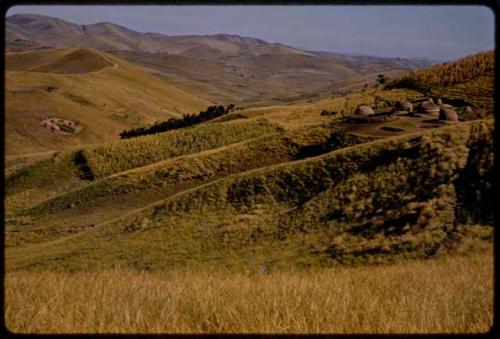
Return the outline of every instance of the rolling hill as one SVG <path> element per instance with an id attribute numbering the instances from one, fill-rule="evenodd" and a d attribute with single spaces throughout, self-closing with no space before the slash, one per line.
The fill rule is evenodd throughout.
<path id="1" fill-rule="evenodd" d="M 493 52 L 485 52 L 453 62 L 422 69 L 428 60 L 389 59 L 302 50 L 257 39 L 224 34 L 208 36 L 166 36 L 154 33 L 141 33 L 110 23 L 78 25 L 56 18 L 25 14 L 7 17 L 7 51 L 5 55 L 5 136 L 4 199 L 6 326 L 13 332 L 183 332 L 302 331 L 451 332 L 487 331 L 492 322 L 494 205 L 497 189 L 494 179 Z M 391 79 L 379 84 L 376 77 L 382 73 Z"/>
<path id="2" fill-rule="evenodd" d="M 452 63 L 445 63 L 436 65 L 430 68 L 415 71 L 392 82 L 388 87 L 395 88 L 408 88 L 420 91 L 428 95 L 441 97 L 450 102 L 465 104 L 471 105 L 475 110 L 478 117 L 493 113 L 494 97 L 493 93 L 494 85 L 494 75 L 495 51 L 487 51 L 465 57 Z"/>
<path id="3" fill-rule="evenodd" d="M 158 79 L 138 67 L 116 57 L 90 48 L 63 48 L 61 49 L 48 49 L 24 52 L 7 52 L 6 57 L 6 89 L 5 93 L 6 115 L 6 154 L 10 155 L 48 151 L 76 145 L 116 139 L 122 130 L 147 124 L 188 113 L 194 113 L 209 106 L 209 102 Z M 43 120 L 53 118 L 68 119 L 83 128 L 77 133 L 64 133 L 45 128 L 40 125 Z"/>
<path id="4" fill-rule="evenodd" d="M 208 37 L 176 37 L 167 52 L 159 50 L 145 52 L 140 42 L 144 35 L 108 23 L 79 27 L 57 21 L 45 28 L 37 16 L 25 25 L 60 31 L 60 41 L 73 41 L 76 47 L 40 49 L 6 53 L 7 154 L 19 154 L 6 159 L 6 252 L 8 269 L 64 267 L 70 269 L 122 265 L 142 269 L 160 269 L 185 265 L 248 267 L 271 265 L 278 267 L 349 265 L 392 262 L 412 258 L 431 258 L 480 241 L 470 227 L 488 228 L 492 223 L 493 124 L 490 106 L 479 107 L 476 102 L 492 102 L 491 52 L 407 74 L 385 86 L 359 87 L 356 76 L 371 77 L 371 70 L 392 65 L 391 60 L 382 67 L 378 58 L 346 56 L 302 51 L 254 39 L 223 35 Z M 158 120 L 204 109 L 209 102 L 169 84 L 121 58 L 136 58 L 132 63 L 164 68 L 159 76 L 184 69 L 191 83 L 176 80 L 190 88 L 197 69 L 205 68 L 207 80 L 221 70 L 216 67 L 238 65 L 254 76 L 257 89 L 273 91 L 292 68 L 305 70 L 297 79 L 304 79 L 304 73 L 343 75 L 350 92 L 281 104 L 237 109 L 210 121 L 162 133 L 118 140 L 118 132 L 131 126 L 144 126 Z M 390 112 L 398 102 L 409 100 L 417 104 L 430 96 L 456 106 L 462 115 L 459 121 L 442 121 L 436 116 L 419 112 Z M 361 122 L 352 116 L 359 105 L 369 105 L 375 109 L 374 121 Z M 101 36 L 99 48 L 123 48 L 110 53 L 79 45 L 95 36 Z M 82 131 L 64 134 L 46 129 L 55 126 L 68 130 L 65 118 L 78 123 Z M 465 104 L 484 109 L 479 114 L 463 114 Z M 158 34 L 146 34 L 148 39 L 169 39 Z M 331 60 L 319 68 L 316 59 Z M 212 93 L 228 93 L 216 86 Z M 461 97 L 451 96 L 461 87 Z M 59 43 L 39 40 L 39 44 Z M 471 90 L 478 83 L 481 91 Z M 363 58 L 362 66 L 355 64 Z"/>
<path id="5" fill-rule="evenodd" d="M 397 71 L 401 73 L 431 65 L 430 61 L 423 59 L 380 58 L 364 56 L 352 56 L 335 53 L 307 51 L 277 43 L 271 43 L 255 38 L 226 34 L 199 36 L 168 36 L 156 33 L 143 33 L 134 31 L 122 26 L 107 22 L 87 25 L 79 25 L 56 18 L 29 14 L 15 14 L 6 19 L 6 38 L 7 48 L 14 50 L 49 47 L 72 47 L 77 48 L 88 47 L 110 52 L 119 57 L 141 66 L 148 71 L 167 81 L 187 91 L 200 93 L 207 100 L 222 103 L 233 102 L 242 105 L 258 105 L 276 103 L 312 95 L 330 96 L 335 89 L 344 88 L 347 81 L 356 83 L 374 85 L 377 74 Z"/>
<path id="6" fill-rule="evenodd" d="M 433 130 L 374 140 L 365 140 L 356 145 L 300 160 L 295 159 L 300 145 L 278 130 L 268 129 L 242 122 L 214 123 L 211 128 L 230 128 L 240 136 L 219 148 L 214 144 L 211 151 L 178 156 L 174 153 L 155 165 L 137 164 L 134 170 L 113 166 L 100 180 L 78 179 L 72 166 L 72 156 L 33 164 L 7 180 L 7 196 L 15 205 L 36 181 L 39 190 L 45 191 L 59 187 L 59 193 L 48 199 L 33 200 L 31 205 L 7 217 L 7 268 L 63 267 L 73 269 L 96 265 L 108 267 L 118 264 L 144 269 L 156 269 L 180 265 L 262 265 L 285 266 L 379 263 L 411 258 L 425 258 L 450 251 L 461 243 L 466 234 L 465 223 L 488 223 L 492 211 L 474 215 L 475 206 L 484 205 L 488 190 L 483 190 L 482 197 L 468 196 L 471 187 L 482 187 L 492 172 L 492 120 L 469 122 Z M 81 152 L 91 170 L 99 174 L 95 155 L 86 148 Z M 140 138 L 135 142 L 149 143 L 151 138 L 159 140 L 175 132 Z M 199 131 L 199 127 L 190 129 L 178 138 L 190 139 Z M 483 173 L 471 181 L 460 179 L 473 173 Z M 102 146 L 110 151 L 121 142 Z M 114 150 L 114 154 L 127 156 L 124 150 Z M 232 154 L 247 154 L 240 160 Z M 108 158 L 119 166 L 122 160 Z M 252 130 L 261 134 L 247 134 L 244 130 Z M 264 156 L 268 161 L 254 162 Z M 69 183 L 83 180 L 77 185 Z"/>

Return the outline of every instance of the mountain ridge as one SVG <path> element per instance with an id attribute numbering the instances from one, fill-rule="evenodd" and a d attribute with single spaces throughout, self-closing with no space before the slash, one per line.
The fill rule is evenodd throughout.
<path id="1" fill-rule="evenodd" d="M 430 62 L 420 59 L 384 58 L 365 56 L 354 56 L 330 52 L 311 52 L 294 47 L 253 37 L 245 37 L 234 34 L 221 33 L 209 35 L 165 35 L 160 33 L 140 32 L 109 22 L 99 22 L 87 25 L 79 25 L 62 19 L 32 14 L 17 14 L 6 18 L 6 50 L 17 51 L 50 48 L 91 48 L 110 53 L 142 67 L 150 73 L 187 91 L 199 93 L 208 101 L 222 103 L 232 102 L 244 106 L 273 104 L 308 99 L 313 96 L 330 96 L 337 90 L 345 90 L 353 86 L 357 88 L 376 85 L 377 74 L 396 72 L 402 73 L 430 66 Z"/>
<path id="2" fill-rule="evenodd" d="M 357 55 L 324 51 L 309 51 L 277 42 L 270 42 L 260 38 L 245 36 L 229 33 L 203 34 L 175 35 L 171 35 L 155 32 L 142 32 L 134 30 L 122 25 L 107 21 L 88 24 L 77 24 L 60 18 L 36 14 L 14 14 L 6 18 L 7 30 L 7 43 L 20 38 L 20 30 L 27 30 L 32 34 L 36 28 L 41 28 L 46 29 L 51 27 L 55 28 L 64 27 L 69 35 L 83 35 L 91 31 L 95 31 L 97 28 L 121 32 L 138 36 L 144 39 L 146 38 L 165 39 L 169 40 L 173 39 L 177 40 L 190 39 L 212 39 L 222 41 L 228 41 L 234 43 L 242 43 L 271 46 L 282 49 L 289 52 L 319 57 L 323 54 L 330 54 L 338 56 L 353 57 Z M 50 47 L 95 47 L 93 46 L 62 46 L 67 42 L 63 41 L 54 41 Z M 426 58 L 383 58 L 384 59 L 422 60 Z M 40 43 L 40 37 L 35 36 L 34 42 Z M 362 57 L 382 58 L 368 55 L 358 55 Z M 16 28 L 18 32 L 16 37 L 15 32 Z"/>

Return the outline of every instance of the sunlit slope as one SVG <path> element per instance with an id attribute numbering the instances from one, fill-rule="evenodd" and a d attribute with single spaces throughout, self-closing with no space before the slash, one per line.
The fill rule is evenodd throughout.
<path id="1" fill-rule="evenodd" d="M 9 71 L 29 71 L 62 74 L 82 74 L 100 71 L 108 67 L 116 67 L 114 63 L 105 55 L 91 49 L 78 49 L 70 50 L 64 49 L 54 50 L 49 49 L 33 52 L 8 53 L 6 56 L 6 69 Z"/>
<path id="2" fill-rule="evenodd" d="M 475 111 L 471 118 L 493 113 L 494 66 L 495 58 L 495 51 L 486 51 L 462 58 L 454 62 L 441 64 L 428 68 L 415 71 L 389 84 L 390 87 L 409 88 L 417 90 L 433 96 L 441 97 L 462 104 L 468 104 L 472 105 Z"/>
<path id="3" fill-rule="evenodd" d="M 146 125 L 161 120 L 187 113 L 196 113 L 211 103 L 175 87 L 114 56 L 91 49 L 58 49 L 29 52 L 6 53 L 6 155 L 38 152 L 63 148 L 69 146 L 117 139 L 120 132 L 131 127 Z M 53 117 L 67 119 L 81 124 L 84 128 L 77 134 L 64 134 L 53 132 L 39 126 L 41 121 Z"/>
<path id="4" fill-rule="evenodd" d="M 91 183 L 111 175 L 143 166 L 149 166 L 170 159 L 226 146 L 254 138 L 277 132 L 279 128 L 264 121 L 237 121 L 227 123 L 204 125 L 130 139 L 73 148 L 69 150 L 46 155 L 39 161 L 34 160 L 30 162 L 20 157 L 19 169 L 12 169 L 5 182 L 6 194 L 6 202 L 9 212 L 11 208 L 33 204 L 40 199 L 47 199 L 53 195 Z"/>
<path id="5" fill-rule="evenodd" d="M 138 209 L 145 208 L 159 201 L 183 191 L 232 174 L 293 160 L 295 145 L 278 133 L 270 134 L 191 155 L 176 157 L 168 160 L 116 174 L 64 192 L 52 198 L 47 199 L 17 215 L 8 219 L 9 236 L 7 242 L 8 246 L 26 245 L 32 243 L 45 241 L 84 231 L 97 224 L 120 218 L 129 213 L 134 214 Z M 34 226 L 21 226 L 28 223 Z M 11 208 L 12 198 L 8 200 Z"/>
<path id="6" fill-rule="evenodd" d="M 395 105 L 397 101 L 413 100 L 420 99 L 424 97 L 422 93 L 411 89 L 395 89 L 387 90 L 380 88 L 370 88 L 372 89 L 355 92 L 340 96 L 336 96 L 324 99 L 314 100 L 286 105 L 279 105 L 263 107 L 248 108 L 234 111 L 225 116 L 212 120 L 216 122 L 232 120 L 255 119 L 265 119 L 273 123 L 279 124 L 285 128 L 290 129 L 301 128 L 334 121 L 340 122 L 343 117 L 351 116 L 359 105 L 368 105 L 376 109 Z M 335 115 L 321 115 L 321 111 L 335 112 Z"/>
<path id="7" fill-rule="evenodd" d="M 334 263 L 384 262 L 407 258 L 424 258 L 454 249 L 464 235 L 459 226 L 468 217 L 472 223 L 485 223 L 472 214 L 457 215 L 457 203 L 464 211 L 462 195 L 473 185 L 479 188 L 484 177 L 492 174 L 492 121 L 479 121 L 447 127 L 429 132 L 411 134 L 357 145 L 305 160 L 285 163 L 228 176 L 165 198 L 148 207 L 106 223 L 93 225 L 83 232 L 54 240 L 6 250 L 8 269 L 23 267 L 59 267 L 74 268 L 123 265 L 153 269 L 178 265 L 330 265 Z M 480 196 L 467 204 L 472 206 L 485 204 Z M 461 179 L 466 174 L 470 180 Z"/>

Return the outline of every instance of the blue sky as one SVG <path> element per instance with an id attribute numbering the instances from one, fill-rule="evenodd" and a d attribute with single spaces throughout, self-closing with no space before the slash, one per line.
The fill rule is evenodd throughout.
<path id="1" fill-rule="evenodd" d="M 142 32 L 155 32 L 170 35 L 205 34 L 227 33 L 254 37 L 273 42 L 278 42 L 308 50 L 325 51 L 395 57 L 425 57 L 441 60 L 451 60 L 481 51 L 494 48 L 494 14 L 489 8 L 481 6 L 63 6 L 51 5 L 49 6 L 16 6 L 9 9 L 7 15 L 19 13 L 34 13 L 58 17 L 79 24 L 87 24 L 104 21 L 109 21 Z"/>

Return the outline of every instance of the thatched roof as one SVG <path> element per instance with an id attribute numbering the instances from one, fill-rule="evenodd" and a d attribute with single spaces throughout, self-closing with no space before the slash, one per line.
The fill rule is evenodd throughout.
<path id="1" fill-rule="evenodd" d="M 372 108 L 368 106 L 364 105 L 360 105 L 355 111 L 354 114 L 359 115 L 367 115 L 374 114 L 374 112 Z"/>
<path id="2" fill-rule="evenodd" d="M 412 112 L 413 110 L 413 105 L 411 102 L 407 101 L 405 101 L 397 103 L 396 108 L 399 111 L 403 111 Z"/>
<path id="3" fill-rule="evenodd" d="M 431 102 L 427 101 L 428 102 L 423 102 L 423 103 L 419 105 L 418 110 L 420 112 L 428 114 L 438 114 L 440 110 L 440 107 L 437 105 Z"/>
<path id="4" fill-rule="evenodd" d="M 439 118 L 440 120 L 453 121 L 458 121 L 458 116 L 457 112 L 453 109 L 445 108 L 447 109 L 441 109 L 440 111 Z"/>

